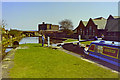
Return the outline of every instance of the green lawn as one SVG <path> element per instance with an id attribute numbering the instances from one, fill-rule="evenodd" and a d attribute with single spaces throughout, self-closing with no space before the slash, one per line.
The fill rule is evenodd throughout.
<path id="1" fill-rule="evenodd" d="M 90 43 L 94 41 L 87 41 L 85 42 L 81 42 L 81 44 L 89 45 L 92 44 Z"/>
<path id="2" fill-rule="evenodd" d="M 70 42 L 79 41 L 76 39 L 68 39 L 63 42 Z"/>
<path id="3" fill-rule="evenodd" d="M 68 39 L 62 42 L 65 42 L 63 43 L 67 42 L 71 42 L 78 41 L 77 39 Z M 91 42 L 94 42 L 92 41 L 87 41 L 85 42 L 80 42 L 81 44 L 90 45 Z"/>
<path id="4" fill-rule="evenodd" d="M 81 59 L 71 55 L 58 50 L 54 50 L 50 48 L 44 47 L 39 47 L 42 45 L 34 44 L 25 44 L 20 46 L 28 48 L 26 49 L 17 49 L 15 54 L 14 61 L 14 66 L 10 71 L 10 77 L 13 78 L 117 78 L 118 76 L 118 74 L 116 73 L 114 73 L 109 70 L 104 69 L 94 64 L 81 60 Z"/>

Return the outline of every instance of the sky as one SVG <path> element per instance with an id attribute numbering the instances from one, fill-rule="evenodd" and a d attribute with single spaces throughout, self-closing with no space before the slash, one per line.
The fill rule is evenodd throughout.
<path id="1" fill-rule="evenodd" d="M 94 18 L 101 17 L 108 18 L 108 17 L 110 14 L 114 16 L 118 16 L 118 2 L 13 2 L 15 1 L 9 2 L 7 0 L 2 2 L 2 19 L 6 21 L 7 24 L 6 29 L 10 29 L 10 28 L 14 29 L 25 30 L 38 30 L 38 24 L 40 24 L 44 21 L 46 23 L 50 23 L 54 24 L 59 25 L 58 23 L 63 20 L 66 19 L 70 19 L 73 23 L 74 28 L 76 28 L 78 25 L 80 21 L 80 20 L 87 21 L 90 19 L 88 18 Z"/>

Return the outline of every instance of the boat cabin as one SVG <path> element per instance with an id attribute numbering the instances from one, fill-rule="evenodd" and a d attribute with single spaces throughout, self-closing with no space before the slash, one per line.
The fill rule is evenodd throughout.
<path id="1" fill-rule="evenodd" d="M 104 40 L 100 41 L 95 41 L 91 43 L 88 49 L 85 53 L 87 52 L 88 55 L 102 60 L 112 64 L 120 67 L 120 42 L 106 41 L 102 41 Z"/>

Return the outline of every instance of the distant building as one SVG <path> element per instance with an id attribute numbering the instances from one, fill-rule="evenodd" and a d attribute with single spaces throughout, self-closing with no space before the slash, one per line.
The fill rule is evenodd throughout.
<path id="1" fill-rule="evenodd" d="M 103 39 L 109 40 L 120 41 L 119 37 L 120 33 L 120 17 L 118 16 L 114 16 L 110 15 L 107 20 L 107 23 L 105 29 L 107 30 L 105 36 L 105 38 Z"/>
<path id="2" fill-rule="evenodd" d="M 87 21 L 83 21 L 81 20 L 78 26 L 74 31 L 75 34 L 83 36 L 81 37 L 83 38 L 91 38 L 95 36 L 101 37 L 103 34 L 105 36 L 104 39 L 109 40 L 111 40 L 120 41 L 118 38 L 118 37 L 120 34 L 120 17 L 119 16 L 115 16 L 109 15 L 110 16 L 106 19 L 102 17 L 97 18 L 93 19 L 90 18 L 88 22 Z"/>
<path id="3" fill-rule="evenodd" d="M 43 30 L 53 30 L 51 31 L 59 30 L 59 25 L 46 24 L 45 23 L 44 21 L 42 24 L 38 24 L 38 31 Z"/>
<path id="4" fill-rule="evenodd" d="M 85 35 L 85 26 L 82 20 L 81 20 L 78 26 L 74 31 L 74 33 L 76 33 L 80 35 Z"/>
<path id="5" fill-rule="evenodd" d="M 83 21 L 81 20 L 78 26 L 74 31 L 74 33 L 78 33 L 77 34 L 82 36 L 82 38 L 92 38 L 96 36 L 100 37 L 103 33 L 104 34 L 106 22 L 107 20 L 102 17 L 98 17 L 100 18 L 91 19 L 91 17 L 87 23 L 87 21 Z"/>

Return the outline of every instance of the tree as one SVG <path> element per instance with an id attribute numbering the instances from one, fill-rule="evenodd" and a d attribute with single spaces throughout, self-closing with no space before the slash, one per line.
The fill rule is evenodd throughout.
<path id="1" fill-rule="evenodd" d="M 5 20 L 2 20 L 2 28 L 6 28 L 4 27 L 7 26 L 7 25 Z"/>
<path id="2" fill-rule="evenodd" d="M 68 19 L 66 19 L 61 21 L 58 23 L 62 26 L 60 27 L 63 32 L 68 33 L 66 34 L 72 33 L 73 25 L 72 21 Z"/>
<path id="3" fill-rule="evenodd" d="M 9 34 L 10 35 L 14 37 L 18 37 L 23 33 L 19 30 L 13 29 L 10 29 Z"/>
<path id="4" fill-rule="evenodd" d="M 66 19 L 59 22 L 59 24 L 60 24 L 62 29 L 72 29 L 73 27 L 73 23 L 70 21 L 72 20 Z"/>
<path id="5" fill-rule="evenodd" d="M 7 25 L 5 20 L 2 20 L 2 23 L 0 25 L 2 33 L 1 32 L 0 35 L 2 34 L 2 38 L 3 37 L 7 39 L 8 37 L 7 33 L 5 29 L 5 25 L 6 27 Z"/>

